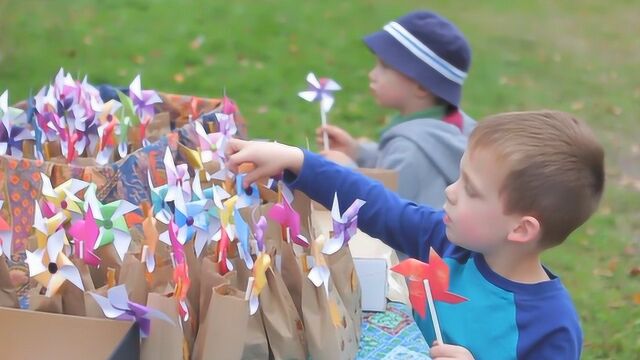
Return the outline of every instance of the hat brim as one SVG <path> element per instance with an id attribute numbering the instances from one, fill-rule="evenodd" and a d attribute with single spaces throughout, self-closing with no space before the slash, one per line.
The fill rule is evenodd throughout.
<path id="1" fill-rule="evenodd" d="M 461 85 L 450 80 L 444 76 L 413 54 L 392 36 L 388 32 L 381 30 L 364 37 L 363 40 L 372 52 L 386 64 L 395 70 L 401 73 L 420 84 L 423 88 L 458 108 L 461 96 Z"/>

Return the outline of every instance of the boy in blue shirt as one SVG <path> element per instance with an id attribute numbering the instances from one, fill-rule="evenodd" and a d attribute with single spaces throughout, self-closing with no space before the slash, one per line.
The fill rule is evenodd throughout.
<path id="1" fill-rule="evenodd" d="M 542 265 L 540 257 L 544 251 L 560 244 L 592 215 L 599 203 L 604 187 L 604 151 L 587 125 L 569 114 L 553 111 L 508 113 L 491 116 L 480 123 L 470 136 L 468 149 L 461 160 L 459 179 L 447 188 L 444 209 L 438 210 L 403 200 L 378 183 L 308 152 L 281 144 L 234 141 L 229 143 L 229 166 L 233 170 L 242 162 L 253 162 L 257 167 L 245 177 L 245 186 L 259 178 L 276 174 L 285 169 L 285 181 L 327 207 L 331 206 L 334 193 L 338 193 L 342 209 L 359 197 L 367 202 L 359 212 L 359 228 L 395 248 L 423 261 L 427 259 L 430 247 L 434 248 L 450 267 L 450 291 L 470 300 L 459 304 L 435 303 L 445 344 L 434 344 L 430 351 L 432 358 L 488 359 L 579 359 L 582 346 L 582 333 L 578 317 L 569 294 L 558 277 Z M 423 334 L 430 343 L 435 338 L 430 319 L 415 318 Z"/>
<path id="2" fill-rule="evenodd" d="M 458 110 L 462 94 L 462 87 L 471 63 L 471 49 L 462 32 L 449 20 L 433 12 L 420 10 L 411 12 L 387 24 L 380 30 L 366 36 L 363 41 L 377 58 L 376 64 L 369 74 L 369 86 L 372 94 L 379 106 L 399 112 L 382 132 L 378 142 L 359 142 L 343 129 L 331 125 L 317 130 L 317 143 L 322 146 L 324 130 L 328 134 L 331 150 L 321 153 L 329 159 L 345 165 L 394 170 L 398 175 L 398 193 L 402 197 L 420 204 L 439 206 L 444 202 L 444 189 L 459 177 L 458 165 L 467 144 L 468 136 L 476 122 Z"/>

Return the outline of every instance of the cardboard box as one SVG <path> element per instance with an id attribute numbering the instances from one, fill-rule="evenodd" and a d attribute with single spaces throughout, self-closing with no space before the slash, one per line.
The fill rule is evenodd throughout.
<path id="1" fill-rule="evenodd" d="M 105 359 L 131 360 L 140 358 L 140 342 L 138 326 L 133 322 L 91 318 L 5 308 L 0 308 L 0 347 L 4 359 L 64 359 L 68 360 Z"/>
<path id="2" fill-rule="evenodd" d="M 355 269 L 361 284 L 362 294 L 361 301 L 362 311 L 371 311 L 382 312 L 386 310 L 387 298 L 387 261 L 383 258 L 353 258 Z"/>

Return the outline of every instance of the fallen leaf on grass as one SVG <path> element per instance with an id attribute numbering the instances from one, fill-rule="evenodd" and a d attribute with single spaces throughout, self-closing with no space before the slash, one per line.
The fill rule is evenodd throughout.
<path id="1" fill-rule="evenodd" d="M 633 300 L 634 304 L 639 305 L 640 305 L 640 293 L 635 293 L 633 296 Z"/>
<path id="2" fill-rule="evenodd" d="M 640 275 L 640 266 L 634 266 L 636 267 L 631 268 L 629 272 L 629 275 L 633 277 Z"/>
<path id="3" fill-rule="evenodd" d="M 612 271 L 608 269 L 603 269 L 597 268 L 593 270 L 593 275 L 603 277 L 611 277 L 613 276 L 613 272 Z"/>
<path id="4" fill-rule="evenodd" d="M 615 300 L 608 303 L 607 306 L 612 309 L 616 309 L 621 308 L 625 306 L 625 302 L 621 300 Z"/>
<path id="5" fill-rule="evenodd" d="M 194 50 L 199 49 L 202 45 L 205 39 L 203 35 L 198 35 L 190 44 L 190 48 Z"/>

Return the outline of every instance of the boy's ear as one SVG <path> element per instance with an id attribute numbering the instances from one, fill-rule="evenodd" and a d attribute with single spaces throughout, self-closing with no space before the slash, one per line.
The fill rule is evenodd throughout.
<path id="1" fill-rule="evenodd" d="M 540 237 L 541 231 L 541 226 L 539 220 L 532 216 L 521 216 L 518 220 L 514 227 L 512 229 L 507 236 L 507 240 L 515 242 L 524 243 L 530 242 L 536 240 Z"/>
<path id="2" fill-rule="evenodd" d="M 421 85 L 416 82 L 415 85 L 415 94 L 416 94 L 418 98 L 422 98 L 433 97 L 432 93 L 427 90 L 424 89 Z"/>

